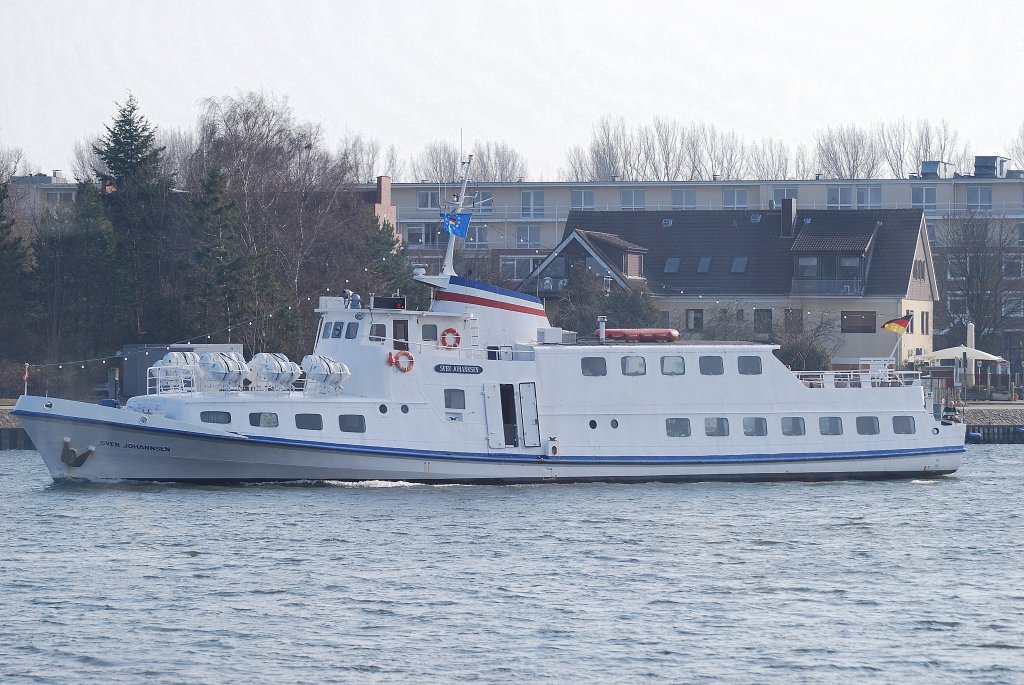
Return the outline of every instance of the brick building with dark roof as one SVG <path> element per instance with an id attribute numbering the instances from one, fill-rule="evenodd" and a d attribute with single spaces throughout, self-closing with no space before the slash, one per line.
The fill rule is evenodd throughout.
<path id="1" fill-rule="evenodd" d="M 858 364 L 860 359 L 887 357 L 896 341 L 892 333 L 878 330 L 883 322 L 914 311 L 914 328 L 902 338 L 900 358 L 932 350 L 933 307 L 938 295 L 924 215 L 921 209 L 863 210 L 798 210 L 795 201 L 784 200 L 781 210 L 638 211 L 574 211 L 569 214 L 564 239 L 524 282 L 521 290 L 556 299 L 567 281 L 571 262 L 581 259 L 611 287 L 644 288 L 651 292 L 666 324 L 699 332 L 708 316 L 719 315 L 722 310 L 760 322 L 784 316 L 787 322 L 801 320 L 805 313 L 826 312 L 839 318 L 844 344 L 832 361 L 838 366 Z"/>

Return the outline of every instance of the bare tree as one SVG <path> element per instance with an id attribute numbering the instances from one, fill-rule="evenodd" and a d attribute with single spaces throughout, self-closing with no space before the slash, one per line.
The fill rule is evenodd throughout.
<path id="1" fill-rule="evenodd" d="M 442 140 L 438 140 L 431 143 L 413 159 L 411 165 L 412 171 L 416 179 L 433 183 L 454 183 L 459 177 L 461 159 L 458 149 L 451 143 Z"/>
<path id="2" fill-rule="evenodd" d="M 351 171 L 352 176 L 349 180 L 353 182 L 360 183 L 372 180 L 379 175 L 378 171 L 380 164 L 380 144 L 375 138 L 365 138 L 359 133 L 345 136 L 340 142 L 338 154 L 345 160 L 345 167 Z"/>
<path id="3" fill-rule="evenodd" d="M 914 143 L 916 156 L 915 163 L 918 169 L 922 161 L 944 161 L 952 163 L 956 169 L 963 173 L 967 173 L 972 170 L 973 160 L 968 141 L 961 141 L 959 132 L 952 128 L 948 121 L 943 118 L 936 126 L 926 119 L 919 119 L 916 125 L 914 136 Z"/>
<path id="4" fill-rule="evenodd" d="M 876 178 L 881 170 L 883 159 L 875 132 L 852 124 L 847 126 L 830 127 L 815 134 L 817 162 L 823 174 L 830 178 L 847 179 L 869 179 Z"/>
<path id="5" fill-rule="evenodd" d="M 746 171 L 746 146 L 734 131 L 720 134 L 713 125 L 708 124 L 701 127 L 701 140 L 703 156 L 703 164 L 704 178 L 711 179 L 717 177 L 724 180 L 732 180 L 742 178 Z"/>
<path id="6" fill-rule="evenodd" d="M 793 164 L 794 176 L 797 179 L 813 179 L 817 172 L 818 167 L 812 155 L 808 150 L 806 146 L 801 143 L 796 147 Z"/>
<path id="7" fill-rule="evenodd" d="M 1018 129 L 1013 139 L 1006 144 L 1006 148 L 1009 155 L 1016 168 L 1024 168 L 1024 123 L 1022 123 Z"/>
<path id="8" fill-rule="evenodd" d="M 771 138 L 764 138 L 758 143 L 753 144 L 748 147 L 748 154 L 749 160 L 748 167 L 755 178 L 762 180 L 782 180 L 789 177 L 790 166 L 788 146 L 784 143 Z"/>
<path id="9" fill-rule="evenodd" d="M 399 182 L 404 180 L 406 172 L 406 163 L 400 158 L 397 147 L 393 144 L 388 146 L 384 158 L 382 171 L 384 175 L 388 176 L 395 182 Z"/>
<path id="10" fill-rule="evenodd" d="M 965 339 L 967 323 L 975 323 L 978 346 L 987 350 L 998 350 L 1012 318 L 1021 316 L 1024 300 L 1021 278 L 1024 273 L 1024 253 L 1018 246 L 1017 221 L 970 211 L 948 215 L 937 236 L 938 262 L 945 258 L 946 279 L 940 279 L 941 296 L 952 339 Z"/>
<path id="11" fill-rule="evenodd" d="M 907 178 L 909 174 L 918 171 L 920 160 L 916 160 L 913 129 L 907 120 L 903 117 L 891 122 L 884 122 L 878 126 L 877 134 L 881 153 L 894 178 Z"/>
<path id="12" fill-rule="evenodd" d="M 525 159 L 510 145 L 504 141 L 498 142 L 483 142 L 477 141 L 472 147 L 473 161 L 473 176 L 477 181 L 488 182 L 512 182 L 527 176 L 527 164 Z"/>
<path id="13" fill-rule="evenodd" d="M 202 175 L 205 170 L 192 167 L 198 159 L 196 152 L 197 143 L 195 131 L 182 129 L 157 129 L 156 146 L 164 148 L 161 163 L 165 174 L 174 179 L 176 184 L 181 184 L 184 180 Z"/>
<path id="14" fill-rule="evenodd" d="M 24 161 L 24 154 L 22 148 L 12 147 L 7 147 L 0 144 L 0 185 L 8 183 L 12 177 L 16 176 Z"/>

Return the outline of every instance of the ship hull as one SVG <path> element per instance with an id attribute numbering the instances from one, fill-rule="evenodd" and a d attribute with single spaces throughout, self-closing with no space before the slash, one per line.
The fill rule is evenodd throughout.
<path id="1" fill-rule="evenodd" d="M 705 454 L 687 453 L 653 457 L 627 453 L 611 456 L 563 455 L 556 457 L 522 453 L 455 452 L 258 437 L 185 424 L 160 417 L 60 400 L 49 401 L 50 408 L 44 408 L 44 399 L 23 397 L 15 412 L 34 442 L 54 480 L 136 480 L 184 482 L 351 481 L 383 480 L 434 483 L 483 483 L 705 481 L 714 480 L 737 481 L 879 479 L 935 477 L 958 470 L 964 449 L 962 440 L 924 446 L 898 446 L 882 450 L 819 453 Z"/>

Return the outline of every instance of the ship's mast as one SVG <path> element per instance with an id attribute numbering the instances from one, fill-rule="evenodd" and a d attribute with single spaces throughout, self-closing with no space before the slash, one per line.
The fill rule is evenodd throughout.
<path id="1" fill-rule="evenodd" d="M 468 155 L 467 159 L 461 163 L 463 172 L 462 176 L 461 187 L 451 212 L 457 214 L 463 209 L 467 186 L 470 166 L 472 161 L 473 155 Z M 440 275 L 445 276 L 456 276 L 453 266 L 453 261 L 456 236 L 452 232 L 449 236 L 447 244 L 446 252 Z"/>

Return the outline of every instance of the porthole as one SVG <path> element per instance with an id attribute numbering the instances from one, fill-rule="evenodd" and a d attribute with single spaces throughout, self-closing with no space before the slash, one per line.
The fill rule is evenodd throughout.
<path id="1" fill-rule="evenodd" d="M 611 427 L 611 428 L 615 429 L 619 427 L 619 423 L 616 419 L 612 419 L 610 423 Z"/>
<path id="2" fill-rule="evenodd" d="M 53 409 L 53 405 L 52 401 L 46 401 L 43 406 L 47 410 Z"/>
<path id="3" fill-rule="evenodd" d="M 940 431 L 938 427 L 932 429 L 932 433 L 936 435 L 938 435 Z"/>
<path id="4" fill-rule="evenodd" d="M 403 404 L 402 406 L 401 404 L 401 410 L 403 414 L 407 414 L 409 413 L 409 409 L 408 405 Z"/>
<path id="5" fill-rule="evenodd" d="M 589 427 L 592 429 L 596 429 L 597 425 L 597 424 L 596 420 L 590 420 L 589 423 Z"/>
<path id="6" fill-rule="evenodd" d="M 381 414 L 386 414 L 388 410 L 386 405 L 385 404 L 381 404 L 380 406 L 379 404 L 379 410 Z"/>

